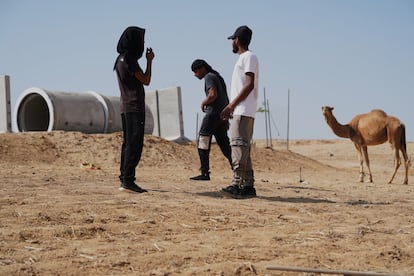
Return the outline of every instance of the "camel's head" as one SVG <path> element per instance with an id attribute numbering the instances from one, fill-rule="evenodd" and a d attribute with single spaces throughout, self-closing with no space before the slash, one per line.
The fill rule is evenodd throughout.
<path id="1" fill-rule="evenodd" d="M 328 115 L 332 115 L 332 110 L 335 108 L 328 106 L 323 106 L 322 108 L 322 112 L 326 120 L 327 118 Z"/>

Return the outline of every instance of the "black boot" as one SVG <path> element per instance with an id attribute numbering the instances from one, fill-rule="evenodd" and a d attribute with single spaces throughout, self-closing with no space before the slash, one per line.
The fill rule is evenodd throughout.
<path id="1" fill-rule="evenodd" d="M 192 177 L 190 177 L 190 180 L 205 181 L 209 181 L 210 179 L 209 172 L 202 172 L 200 175 Z"/>
<path id="2" fill-rule="evenodd" d="M 190 180 L 205 181 L 209 181 L 210 179 L 209 173 L 210 175 L 209 168 L 209 150 L 199 149 L 198 150 L 201 165 L 200 169 L 201 173 L 200 175 L 192 177 L 190 177 Z"/>

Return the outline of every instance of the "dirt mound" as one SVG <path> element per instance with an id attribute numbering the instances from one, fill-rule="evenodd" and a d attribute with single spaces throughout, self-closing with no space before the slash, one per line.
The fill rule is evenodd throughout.
<path id="1" fill-rule="evenodd" d="M 21 164 L 23 162 L 33 163 L 37 162 L 63 164 L 78 166 L 83 163 L 91 163 L 101 167 L 115 167 L 119 164 L 120 150 L 122 142 L 122 136 L 121 132 L 109 134 L 85 134 L 78 132 L 53 131 L 55 132 L 41 132 L 9 133 L 0 135 L 0 153 L 2 162 Z M 199 164 L 196 143 L 181 145 L 156 136 L 145 135 L 144 148 L 140 167 L 158 167 L 162 166 L 168 168 L 179 166 L 186 169 L 197 168 Z M 256 170 L 261 171 L 288 172 L 304 167 L 311 169 L 321 169 L 327 166 L 308 157 L 286 150 L 277 150 L 264 147 L 255 144 L 252 148 L 252 158 Z M 217 145 L 212 144 L 211 163 L 212 169 L 219 170 L 229 170 L 229 165 Z"/>
<path id="2" fill-rule="evenodd" d="M 7 133 L 0 135 L 0 151 L 1 161 L 11 163 L 32 162 L 30 161 L 39 162 L 55 162 L 59 157 L 59 151 L 54 141 L 49 134 L 43 133 L 31 134 L 33 133 L 25 133 L 13 134 Z"/>

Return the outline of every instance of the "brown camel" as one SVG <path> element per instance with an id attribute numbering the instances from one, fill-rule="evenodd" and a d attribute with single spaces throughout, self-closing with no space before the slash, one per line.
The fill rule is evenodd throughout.
<path id="1" fill-rule="evenodd" d="M 410 162 L 407 155 L 405 131 L 405 125 L 397 118 L 392 116 L 388 116 L 383 110 L 375 109 L 368 113 L 356 115 L 348 124 L 343 125 L 338 122 L 332 113 L 333 107 L 323 106 L 322 111 L 327 123 L 336 135 L 343 138 L 349 138 L 353 142 L 356 149 L 357 149 L 360 163 L 360 176 L 359 181 L 363 183 L 364 179 L 363 162 L 365 161 L 368 170 L 369 178 L 369 182 L 373 182 L 373 180 L 370 168 L 367 146 L 377 145 L 385 143 L 388 140 L 394 152 L 395 162 L 394 171 L 388 183 L 391 184 L 401 164 L 401 161 L 399 151 L 401 151 L 404 159 L 405 171 L 405 175 L 404 184 L 408 184 L 408 169 Z"/>

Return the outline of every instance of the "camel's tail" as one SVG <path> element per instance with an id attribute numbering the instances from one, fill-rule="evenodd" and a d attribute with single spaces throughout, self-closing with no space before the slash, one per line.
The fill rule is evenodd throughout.
<path id="1" fill-rule="evenodd" d="M 405 153 L 407 151 L 406 140 L 406 136 L 405 125 L 403 124 L 401 124 L 401 139 L 400 144 L 401 142 L 401 148 L 404 149 Z"/>

